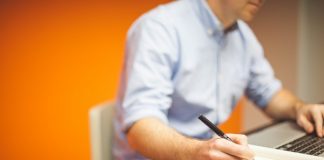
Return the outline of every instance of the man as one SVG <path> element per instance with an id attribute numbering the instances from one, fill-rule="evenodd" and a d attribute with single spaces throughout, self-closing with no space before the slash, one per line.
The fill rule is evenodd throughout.
<path id="1" fill-rule="evenodd" d="M 315 131 L 321 137 L 323 133 L 323 123 L 324 107 L 319 105 L 306 104 L 290 93 L 282 88 L 281 83 L 275 78 L 271 67 L 265 58 L 261 46 L 251 30 L 244 21 L 251 21 L 264 1 L 256 0 L 181 0 L 160 6 L 144 15 L 135 22 L 129 31 L 127 41 L 125 65 L 116 109 L 114 154 L 116 159 L 193 159 L 197 160 L 204 159 L 252 159 L 254 155 L 247 145 L 246 136 L 235 134 L 227 134 L 234 142 L 230 142 L 213 135 L 213 132 L 198 120 L 199 114 L 203 114 L 216 124 L 224 122 L 229 116 L 240 97 L 244 94 L 267 114 L 274 118 L 286 118 L 293 119 L 308 132 Z"/>

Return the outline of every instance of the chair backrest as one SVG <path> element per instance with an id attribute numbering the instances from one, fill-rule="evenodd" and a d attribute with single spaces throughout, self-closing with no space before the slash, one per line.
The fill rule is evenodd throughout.
<path id="1" fill-rule="evenodd" d="M 110 102 L 108 102 L 92 107 L 89 112 L 90 124 L 90 130 L 91 150 L 91 154 L 92 160 L 111 160 L 112 158 L 112 145 L 113 129 L 114 103 Z"/>

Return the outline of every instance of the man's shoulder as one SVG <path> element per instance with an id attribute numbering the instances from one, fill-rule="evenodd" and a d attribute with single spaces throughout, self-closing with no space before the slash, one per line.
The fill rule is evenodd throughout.
<path id="1" fill-rule="evenodd" d="M 155 17 L 162 17 L 170 19 L 170 18 L 175 17 L 183 16 L 183 14 L 190 12 L 191 8 L 192 8 L 191 5 L 190 0 L 182 0 L 178 1 L 175 1 L 160 5 L 153 9 L 148 12 L 147 11 L 147 15 L 149 15 Z"/>
<path id="2" fill-rule="evenodd" d="M 190 13 L 194 12 L 192 8 L 191 0 L 182 0 L 178 1 L 174 1 L 164 4 L 162 4 L 148 11 L 135 20 L 128 31 L 128 35 L 132 33 L 138 29 L 138 27 L 147 27 L 153 24 L 155 26 L 157 25 L 164 28 L 168 28 L 168 30 L 174 30 L 181 23 L 183 18 L 190 15 L 191 14 L 187 14 Z M 155 29 L 151 27 L 150 29 L 156 30 Z"/>
<path id="3" fill-rule="evenodd" d="M 159 5 L 156 7 L 148 11 L 139 17 L 136 21 L 136 22 L 140 22 L 149 20 L 153 20 L 158 21 L 162 23 L 167 23 L 171 24 L 175 22 L 180 18 L 184 16 L 188 15 L 189 12 L 192 12 L 192 8 L 190 2 L 190 0 L 181 0 L 179 1 L 174 1 L 164 4 Z"/>

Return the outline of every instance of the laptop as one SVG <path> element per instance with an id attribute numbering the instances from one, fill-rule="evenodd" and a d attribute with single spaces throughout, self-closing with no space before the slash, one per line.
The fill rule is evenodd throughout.
<path id="1" fill-rule="evenodd" d="M 324 157 L 324 138 L 317 137 L 315 133 L 311 134 L 306 134 L 303 129 L 298 126 L 292 121 L 282 121 L 271 125 L 246 133 L 248 138 L 249 144 L 251 144 L 264 147 L 273 148 L 281 150 L 300 153 L 320 157 Z"/>

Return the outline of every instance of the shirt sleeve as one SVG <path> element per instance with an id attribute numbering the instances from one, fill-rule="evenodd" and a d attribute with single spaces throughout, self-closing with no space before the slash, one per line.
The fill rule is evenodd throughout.
<path id="1" fill-rule="evenodd" d="M 248 98 L 258 106 L 261 108 L 265 108 L 273 96 L 275 94 L 282 88 L 282 84 L 281 83 L 274 75 L 273 69 L 265 57 L 264 58 L 263 50 L 260 44 L 259 44 L 254 46 L 254 47 L 258 47 L 252 57 L 250 69 L 250 77 L 246 91 L 246 94 Z"/>
<path id="2" fill-rule="evenodd" d="M 176 60 L 176 50 L 174 38 L 172 38 L 171 27 L 165 24 L 162 20 L 144 16 L 133 25 L 128 34 L 126 49 L 126 59 L 123 73 L 124 79 L 121 85 L 123 86 L 123 97 L 121 101 L 122 115 L 122 128 L 125 132 L 135 122 L 145 117 L 154 117 L 159 119 L 163 122 L 168 123 L 166 115 L 171 105 L 171 97 L 173 90 L 172 76 L 174 71 Z"/>

